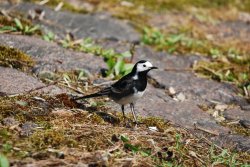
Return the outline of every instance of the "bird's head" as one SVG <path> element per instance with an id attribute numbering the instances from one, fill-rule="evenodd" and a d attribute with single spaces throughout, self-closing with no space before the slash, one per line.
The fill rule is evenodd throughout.
<path id="1" fill-rule="evenodd" d="M 153 69 L 157 69 L 157 67 L 154 67 L 149 61 L 143 60 L 139 60 L 141 61 L 138 61 L 135 65 L 133 69 L 134 72 L 138 73 L 143 72 L 147 72 Z"/>

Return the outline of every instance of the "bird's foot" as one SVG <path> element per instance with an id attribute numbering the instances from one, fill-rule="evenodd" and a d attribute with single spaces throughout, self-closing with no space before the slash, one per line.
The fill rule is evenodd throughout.
<path id="1" fill-rule="evenodd" d="M 137 126 L 141 123 L 131 121 L 131 120 L 124 122 L 124 127 L 133 129 L 134 130 L 135 130 L 139 127 Z"/>
<path id="2" fill-rule="evenodd" d="M 127 120 L 129 121 L 125 121 L 124 123 L 124 127 L 128 128 L 132 128 L 131 123 L 131 121 Z"/>
<path id="3" fill-rule="evenodd" d="M 131 129 L 136 130 L 138 129 L 138 124 L 135 124 L 133 128 Z"/>

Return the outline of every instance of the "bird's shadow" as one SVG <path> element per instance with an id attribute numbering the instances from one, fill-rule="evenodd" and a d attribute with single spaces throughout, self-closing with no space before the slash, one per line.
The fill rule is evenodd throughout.
<path id="1" fill-rule="evenodd" d="M 111 123 L 113 125 L 118 125 L 122 122 L 124 122 L 124 126 L 129 128 L 133 127 L 136 123 L 131 120 L 128 118 L 126 118 L 126 120 L 121 119 L 118 117 L 112 114 L 105 112 L 101 111 L 97 111 L 100 109 L 96 106 L 91 106 L 87 107 L 87 105 L 85 105 L 90 103 L 86 100 L 85 99 L 77 100 L 74 97 L 70 99 L 76 104 L 77 108 L 88 111 L 89 113 L 94 114 L 94 113 L 96 114 L 106 122 Z M 139 124 L 141 124 L 140 122 Z"/>
<path id="2" fill-rule="evenodd" d="M 98 107 L 94 106 L 87 107 L 86 104 L 90 103 L 86 100 L 81 100 L 81 102 L 78 101 L 73 99 L 76 104 L 77 104 L 77 108 L 85 110 L 89 112 L 90 113 L 94 114 L 94 113 L 96 114 L 104 120 L 104 121 L 112 124 L 115 125 L 119 124 L 122 121 L 119 118 L 113 115 L 102 111 L 98 111 Z"/>

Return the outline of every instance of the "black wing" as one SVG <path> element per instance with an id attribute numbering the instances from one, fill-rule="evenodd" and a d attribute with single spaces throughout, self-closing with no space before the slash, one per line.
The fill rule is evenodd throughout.
<path id="1" fill-rule="evenodd" d="M 110 89 L 111 87 L 111 93 L 112 94 L 108 95 L 114 98 L 117 98 L 118 99 L 131 94 L 134 93 L 135 80 L 132 80 L 134 79 L 130 76 L 128 75 L 126 76 L 125 76 L 118 81 L 112 85 L 111 85 Z"/>
<path id="2" fill-rule="evenodd" d="M 77 98 L 75 99 L 89 98 L 101 96 L 108 96 L 114 99 L 119 99 L 125 96 L 132 94 L 134 91 L 133 87 L 134 89 L 135 82 L 131 76 L 129 75 L 127 75 L 123 77 L 115 83 L 109 87 L 105 88 L 100 91 L 96 93 L 92 94 Z"/>

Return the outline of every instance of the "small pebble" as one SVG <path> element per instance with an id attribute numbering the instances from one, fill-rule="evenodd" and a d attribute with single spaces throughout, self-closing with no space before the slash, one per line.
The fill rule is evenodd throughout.
<path id="1" fill-rule="evenodd" d="M 178 93 L 176 96 L 177 99 L 182 102 L 183 101 L 186 99 L 185 95 L 182 93 Z"/>
<path id="2" fill-rule="evenodd" d="M 217 117 L 214 119 L 218 122 L 222 122 L 225 121 L 225 118 L 221 116 Z"/>
<path id="3" fill-rule="evenodd" d="M 152 131 L 157 132 L 158 130 L 158 128 L 156 127 L 149 127 L 149 130 Z"/>
<path id="4" fill-rule="evenodd" d="M 219 117 L 219 112 L 218 111 L 214 111 L 212 115 L 212 116 L 216 118 Z"/>
<path id="5" fill-rule="evenodd" d="M 215 106 L 215 110 L 221 111 L 225 111 L 228 107 L 228 105 L 224 104 L 218 104 Z"/>
<path id="6" fill-rule="evenodd" d="M 173 96 L 174 94 L 175 96 L 176 92 L 174 88 L 173 87 L 169 87 L 169 88 L 168 92 L 169 90 L 169 95 Z"/>

